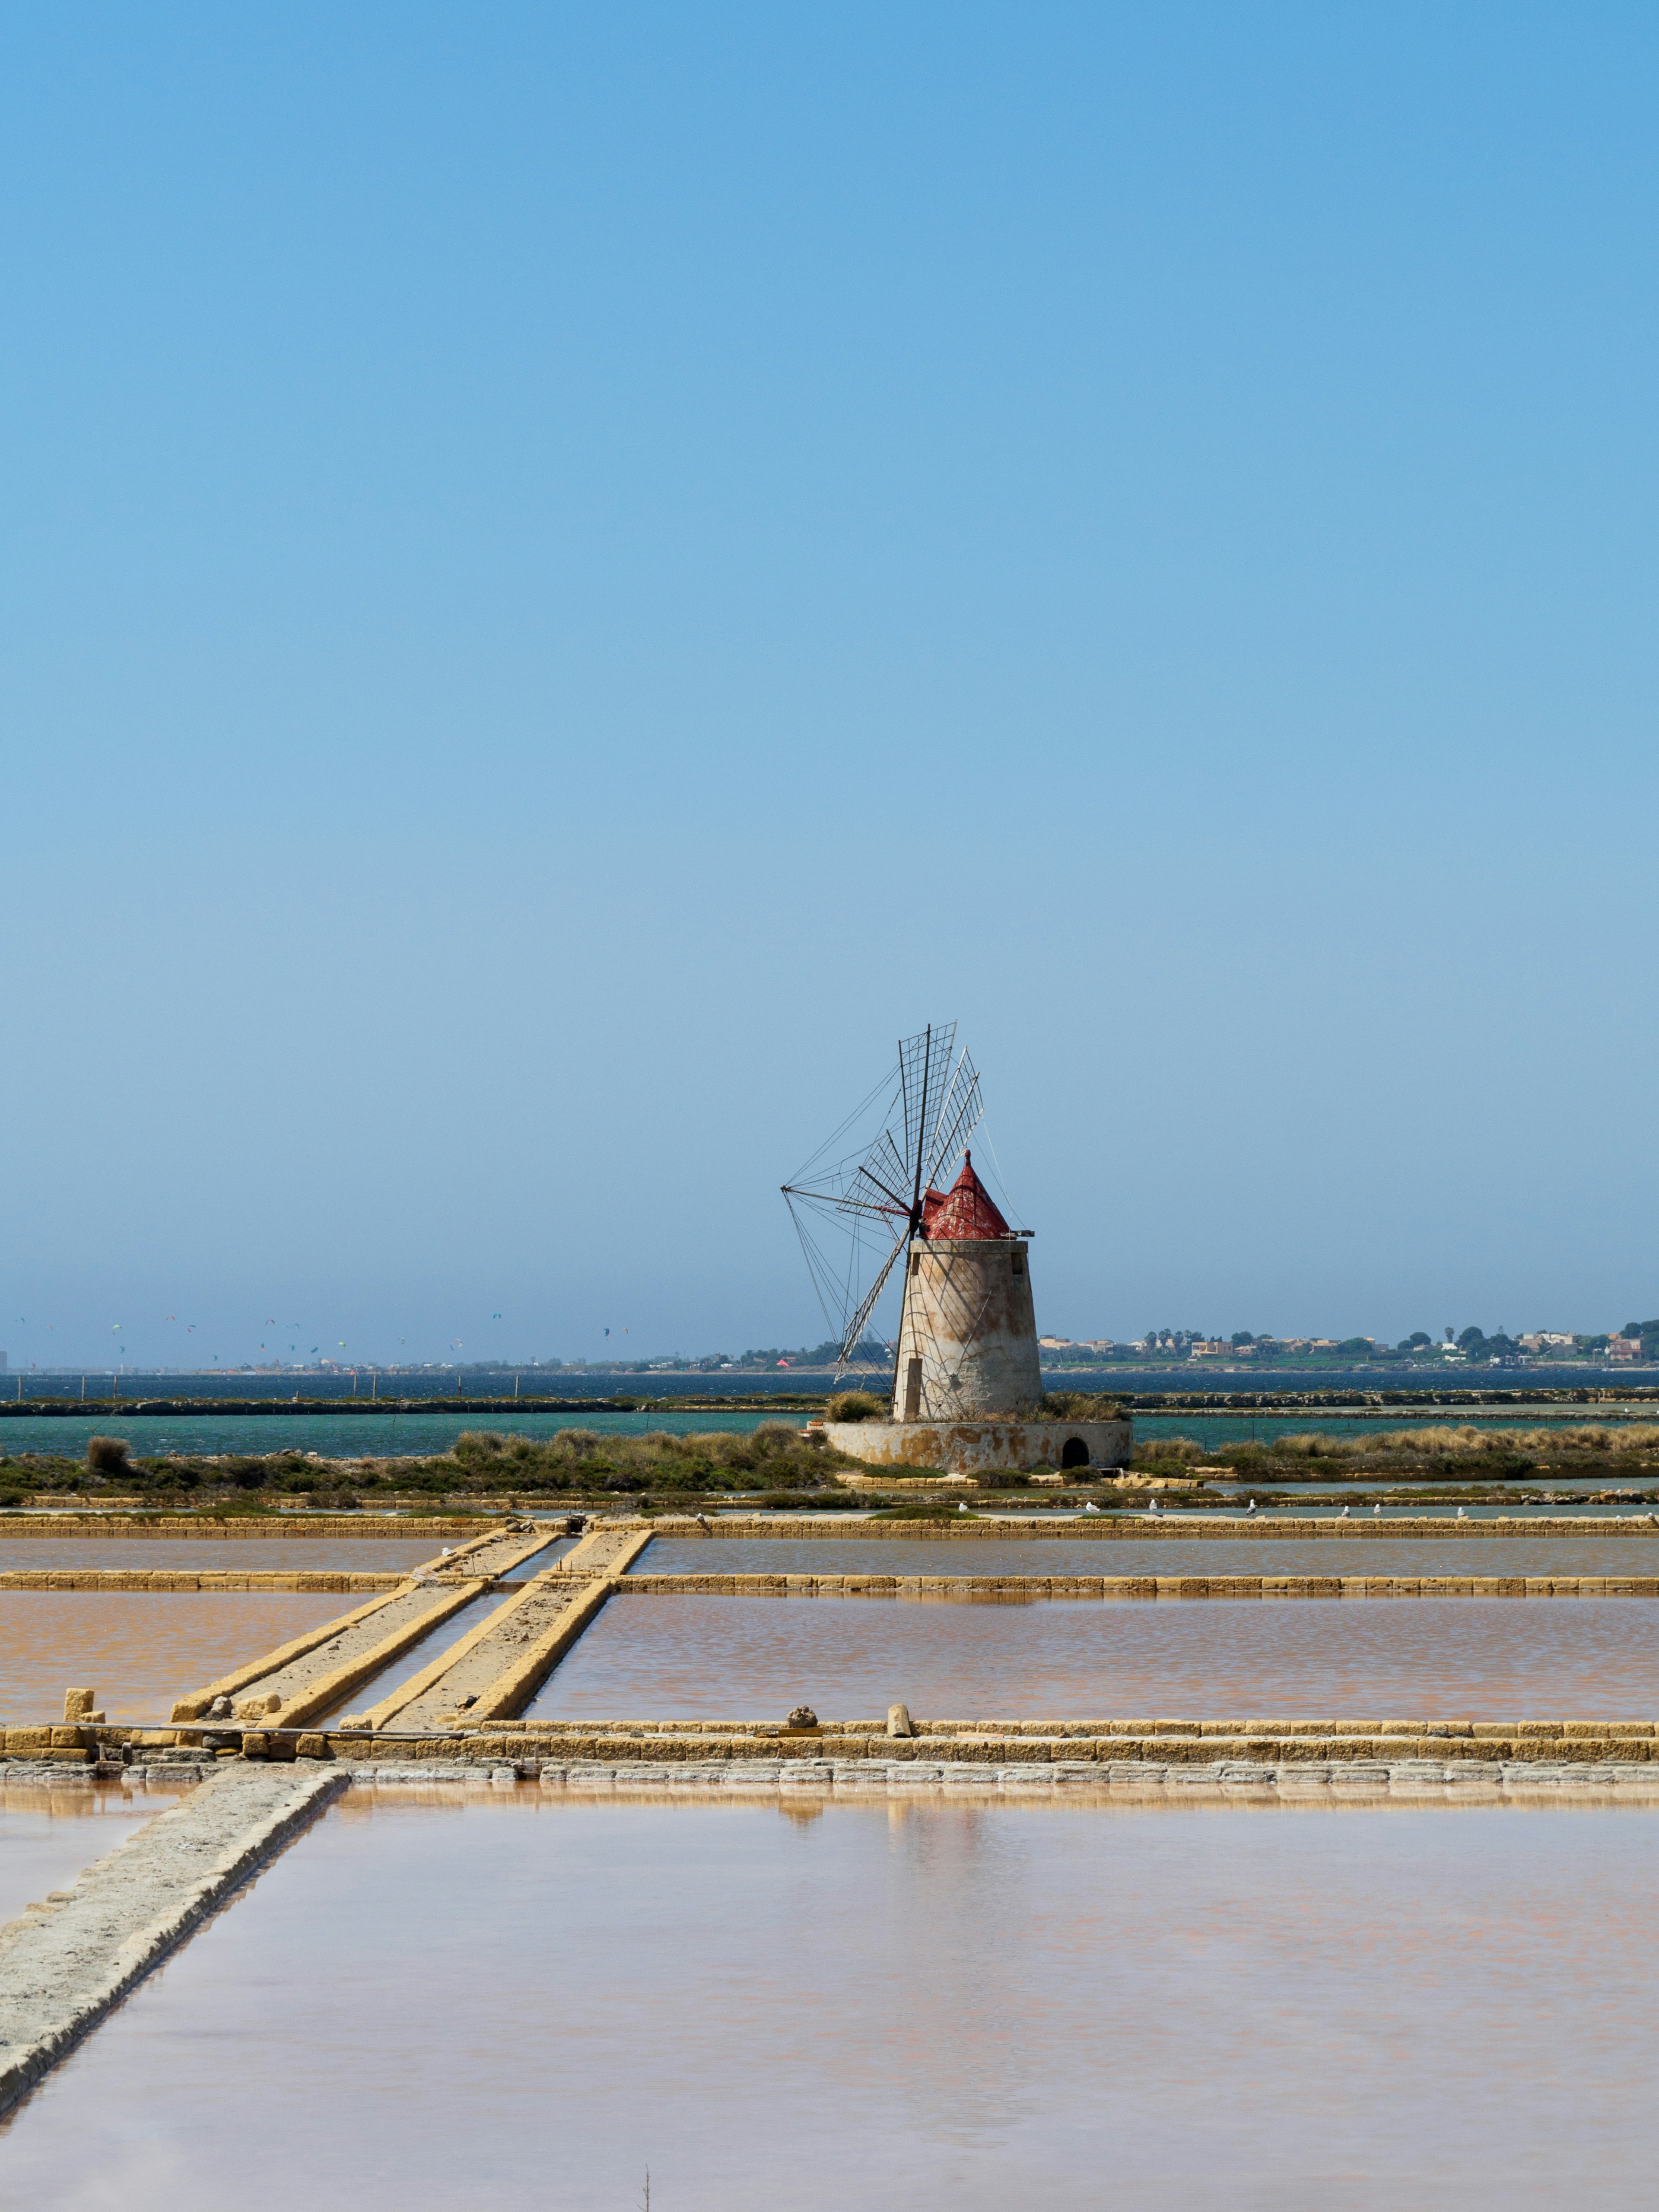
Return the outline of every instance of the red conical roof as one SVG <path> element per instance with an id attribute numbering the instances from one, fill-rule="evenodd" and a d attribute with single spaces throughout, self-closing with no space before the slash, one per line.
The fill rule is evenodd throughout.
<path id="1" fill-rule="evenodd" d="M 971 1154 L 964 1154 L 964 1164 L 957 1181 L 948 1194 L 928 1188 L 922 1200 L 922 1232 L 927 1238 L 970 1241 L 1006 1237 L 1013 1234 L 971 1166 Z"/>

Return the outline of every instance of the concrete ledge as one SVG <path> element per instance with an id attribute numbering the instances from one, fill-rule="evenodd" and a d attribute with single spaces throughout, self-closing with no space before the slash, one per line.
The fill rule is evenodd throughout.
<path id="1" fill-rule="evenodd" d="M 345 1786 L 343 1777 L 314 1768 L 264 1771 L 240 1765 L 204 1783 L 185 1802 L 155 1816 L 82 1873 L 73 1885 L 0 1929 L 0 2113 L 10 2108 L 166 1955 Z"/>

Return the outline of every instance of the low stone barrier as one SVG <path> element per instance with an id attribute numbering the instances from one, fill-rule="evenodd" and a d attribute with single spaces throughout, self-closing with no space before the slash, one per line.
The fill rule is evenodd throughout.
<path id="1" fill-rule="evenodd" d="M 254 1591 L 351 1592 L 394 1589 L 409 1578 L 405 1572 L 316 1570 L 168 1570 L 59 1568 L 0 1571 L 0 1590 L 126 1592 L 191 1592 Z"/>
<path id="2" fill-rule="evenodd" d="M 1393 1519 L 1186 1515 L 1135 1516 L 1110 1512 L 1052 1522 L 986 1516 L 982 1503 L 959 1517 L 890 1522 L 831 1516 L 664 1516 L 645 1525 L 657 1534 L 678 1540 L 775 1540 L 1131 1541 L 1337 1540 L 1352 1541 L 1460 1538 L 1659 1537 L 1659 1514 L 1593 1516 L 1512 1516 L 1459 1521 L 1450 1515 Z"/>
<path id="3" fill-rule="evenodd" d="M 0 1537 L 6 1540 L 65 1538 L 279 1540 L 337 1537 L 371 1538 L 431 1536 L 437 1539 L 487 1535 L 498 1527 L 499 1514 L 479 1514 L 438 1518 L 377 1516 L 371 1513 L 211 1516 L 204 1514 L 31 1513 L 0 1514 Z"/>
<path id="4" fill-rule="evenodd" d="M 435 1731 L 421 1736 L 321 1729 L 287 1740 L 250 1733 L 244 1744 L 250 1757 L 290 1757 L 368 1765 L 447 1762 L 489 1767 L 510 1765 L 526 1773 L 575 1760 L 622 1765 L 715 1765 L 840 1761 L 978 1766 L 1081 1765 L 1101 1768 L 1151 1759 L 1170 1765 L 1206 1765 L 1221 1759 L 1278 1765 L 1360 1763 L 1417 1755 L 1475 1763 L 1650 1765 L 1659 1778 L 1659 1741 L 1653 1723 L 1464 1722 L 1201 1722 L 1169 1720 L 1078 1723 L 921 1723 L 914 1739 L 890 1739 L 878 1723 L 841 1724 L 811 1732 L 705 1723 L 647 1725 L 508 1722 L 491 1729 Z"/>
<path id="5" fill-rule="evenodd" d="M 808 1575 L 804 1574 L 659 1575 L 629 1573 L 620 1584 L 624 1594 L 834 1598 L 872 1597 L 942 1601 L 1200 1598 L 1261 1599 L 1468 1597 L 1659 1597 L 1659 1577 L 1565 1577 L 1163 1576 L 1089 1577 Z"/>

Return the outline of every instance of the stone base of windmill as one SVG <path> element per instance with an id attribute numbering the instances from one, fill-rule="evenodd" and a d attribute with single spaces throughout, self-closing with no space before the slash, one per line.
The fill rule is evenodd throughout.
<path id="1" fill-rule="evenodd" d="M 872 1468 L 902 1470 L 912 1479 L 966 1481 L 993 1473 L 1060 1471 L 1080 1479 L 1126 1468 L 1133 1452 L 1133 1429 L 1129 1419 L 1096 1421 L 980 1419 L 962 1420 L 872 1421 L 823 1424 L 823 1434 L 836 1449 Z M 846 1474 L 842 1479 L 855 1488 L 871 1479 Z"/>

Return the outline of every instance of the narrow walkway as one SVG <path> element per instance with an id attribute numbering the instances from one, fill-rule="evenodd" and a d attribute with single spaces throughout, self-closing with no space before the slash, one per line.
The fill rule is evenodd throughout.
<path id="1" fill-rule="evenodd" d="M 316 1766 L 252 1767 L 239 1765 L 211 1778 L 181 1804 L 155 1816 L 82 1872 L 69 1891 L 55 1893 L 0 1929 L 0 2114 L 8 2110 L 138 1982 L 255 1869 L 293 1838 L 348 1783 L 345 1775 Z"/>

